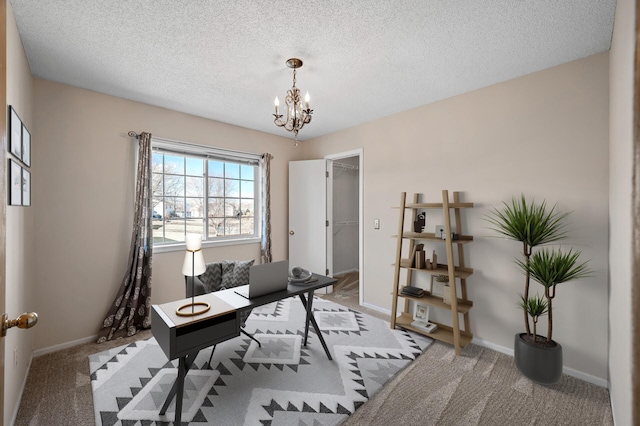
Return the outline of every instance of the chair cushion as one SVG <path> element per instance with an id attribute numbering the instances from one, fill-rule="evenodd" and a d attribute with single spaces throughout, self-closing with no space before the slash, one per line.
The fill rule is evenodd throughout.
<path id="1" fill-rule="evenodd" d="M 192 277 L 185 276 L 185 283 L 186 297 L 199 296 L 208 293 L 206 287 L 199 277 L 195 276 L 192 284 Z"/>
<path id="2" fill-rule="evenodd" d="M 244 261 L 234 261 L 222 260 L 222 288 L 230 288 L 245 285 L 249 283 L 249 275 L 250 267 L 254 264 L 255 259 Z"/>

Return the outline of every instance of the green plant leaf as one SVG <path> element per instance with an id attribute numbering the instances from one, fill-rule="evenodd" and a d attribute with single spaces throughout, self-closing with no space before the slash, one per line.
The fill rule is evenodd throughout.
<path id="1" fill-rule="evenodd" d="M 440 274 L 435 276 L 435 281 L 440 282 L 449 282 L 449 277 L 448 275 Z"/>
<path id="2" fill-rule="evenodd" d="M 539 317 L 548 313 L 548 302 L 543 296 L 537 295 L 525 299 L 524 295 L 520 295 L 521 300 L 518 304 L 519 307 L 524 310 L 537 322 Z"/>
<path id="3" fill-rule="evenodd" d="M 560 250 L 550 249 L 542 249 L 535 252 L 531 257 L 528 266 L 522 260 L 515 260 L 523 271 L 530 274 L 530 277 L 547 288 L 550 288 L 562 283 L 590 276 L 592 272 L 588 269 L 587 265 L 588 261 L 581 263 L 577 263 L 582 252 L 571 249 L 567 252 L 563 254 Z"/>
<path id="4" fill-rule="evenodd" d="M 520 199 L 513 197 L 510 204 L 503 202 L 503 209 L 494 208 L 491 213 L 486 219 L 492 224 L 491 229 L 511 239 L 522 242 L 528 246 L 532 247 L 560 240 L 566 236 L 565 225 L 561 222 L 570 213 L 561 213 L 556 210 L 556 205 L 547 210 L 546 200 L 536 205 L 535 200 L 528 202 L 525 196 L 521 195 Z"/>

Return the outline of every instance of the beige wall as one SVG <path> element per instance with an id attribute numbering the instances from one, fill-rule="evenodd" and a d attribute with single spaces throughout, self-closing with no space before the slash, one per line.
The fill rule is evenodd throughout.
<path id="1" fill-rule="evenodd" d="M 33 201 L 31 207 L 7 206 L 6 229 L 6 312 L 10 318 L 15 318 L 23 312 L 37 310 L 33 297 L 34 279 L 34 212 L 37 207 Z M 34 128 L 32 94 L 32 78 L 16 25 L 10 2 L 7 3 L 7 103 L 13 106 L 23 122 L 32 133 Z M 8 425 L 17 412 L 19 399 L 32 355 L 35 329 L 25 330 L 11 329 L 5 338 L 4 423 Z M 32 151 L 36 151 L 38 147 L 38 139 L 32 139 Z M 32 182 L 38 178 L 32 166 Z"/>
<path id="2" fill-rule="evenodd" d="M 125 135 L 129 130 L 150 132 L 159 137 L 256 153 L 270 152 L 276 157 L 272 162 L 272 224 L 274 260 L 287 257 L 287 179 L 288 161 L 301 154 L 289 139 L 270 135 L 47 81 L 35 79 L 36 118 L 35 138 L 40 143 L 34 154 L 34 165 L 40 177 L 34 185 L 34 197 L 37 201 L 35 224 L 36 238 L 36 304 L 42 322 L 36 329 L 36 349 L 47 348 L 95 335 L 115 296 L 125 272 L 130 240 L 134 183 L 134 141 Z M 152 303 L 162 303 L 184 297 L 184 277 L 180 274 L 184 251 L 168 253 L 155 253 L 153 260 Z M 259 244 L 204 250 L 206 260 L 259 258 Z"/>
<path id="3" fill-rule="evenodd" d="M 616 424 L 625 425 L 637 424 L 639 420 L 632 422 L 632 385 L 631 381 L 632 349 L 632 312 L 631 308 L 632 276 L 632 206 L 631 201 L 633 173 L 633 87 L 635 20 L 634 2 L 630 0 L 618 0 L 610 58 L 610 215 L 610 274 L 609 297 L 610 316 L 609 329 L 609 367 L 612 408 Z"/>
<path id="4" fill-rule="evenodd" d="M 514 306 L 523 287 L 523 278 L 512 262 L 522 249 L 517 243 L 496 238 L 483 218 L 491 208 L 521 193 L 557 204 L 562 211 L 574 211 L 571 217 L 573 241 L 581 249 L 595 271 L 594 277 L 559 286 L 554 305 L 554 338 L 564 346 L 565 366 L 607 381 L 608 307 L 607 303 L 608 249 L 608 53 L 604 53 L 419 108 L 302 143 L 306 158 L 314 158 L 362 147 L 364 151 L 364 302 L 390 310 L 395 241 L 390 237 L 397 233 L 398 211 L 391 208 L 398 205 L 401 191 L 425 193 L 425 201 L 440 202 L 442 189 L 463 191 L 463 200 L 474 202 L 476 207 L 463 215 L 467 233 L 474 235 L 476 241 L 467 248 L 467 263 L 476 270 L 468 281 L 469 295 L 475 303 L 470 315 L 474 336 L 489 344 L 512 349 L 514 334 L 523 330 L 522 315 Z M 442 220 L 428 215 L 427 226 L 432 228 Z M 374 217 L 381 219 L 381 229 L 373 230 Z M 419 278 L 418 284 L 427 287 L 427 274 Z M 443 246 L 436 253 L 444 259 Z"/>

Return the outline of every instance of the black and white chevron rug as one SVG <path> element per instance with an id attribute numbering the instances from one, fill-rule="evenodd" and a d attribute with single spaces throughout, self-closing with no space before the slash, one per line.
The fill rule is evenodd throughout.
<path id="1" fill-rule="evenodd" d="M 182 418 L 182 425 L 279 425 L 314 426 L 339 424 L 363 404 L 392 377 L 409 364 L 429 346 L 432 340 L 416 334 L 390 329 L 389 323 L 317 297 L 313 301 L 315 316 L 334 361 L 329 361 L 316 335 L 310 330 L 307 348 L 302 346 L 304 331 L 304 310 L 299 300 L 292 298 L 254 309 L 245 328 L 261 342 L 262 347 L 243 335 L 217 345 L 212 362 L 212 370 L 207 362 L 212 349 L 208 348 L 200 352 L 186 378 Z M 176 378 L 178 360 L 169 362 L 155 340 L 150 338 L 89 356 L 96 425 L 148 426 L 173 424 L 175 401 L 163 417 L 159 411 Z"/>

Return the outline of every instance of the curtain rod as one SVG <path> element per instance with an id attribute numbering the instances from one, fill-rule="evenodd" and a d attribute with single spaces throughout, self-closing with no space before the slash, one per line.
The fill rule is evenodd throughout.
<path id="1" fill-rule="evenodd" d="M 200 145 L 187 142 L 158 137 L 153 137 L 152 135 L 152 139 L 157 139 L 155 140 L 161 141 L 181 144 L 194 146 L 200 146 L 204 148 L 211 148 L 222 151 L 226 151 L 230 153 L 236 153 L 245 154 L 253 156 L 258 155 L 256 156 L 264 157 L 264 154 L 258 154 L 247 152 L 242 151 L 232 150 L 221 148 L 217 148 Z M 134 131 L 129 131 L 128 136 L 138 139 L 140 135 Z M 271 159 L 276 158 L 270 153 Z"/>

